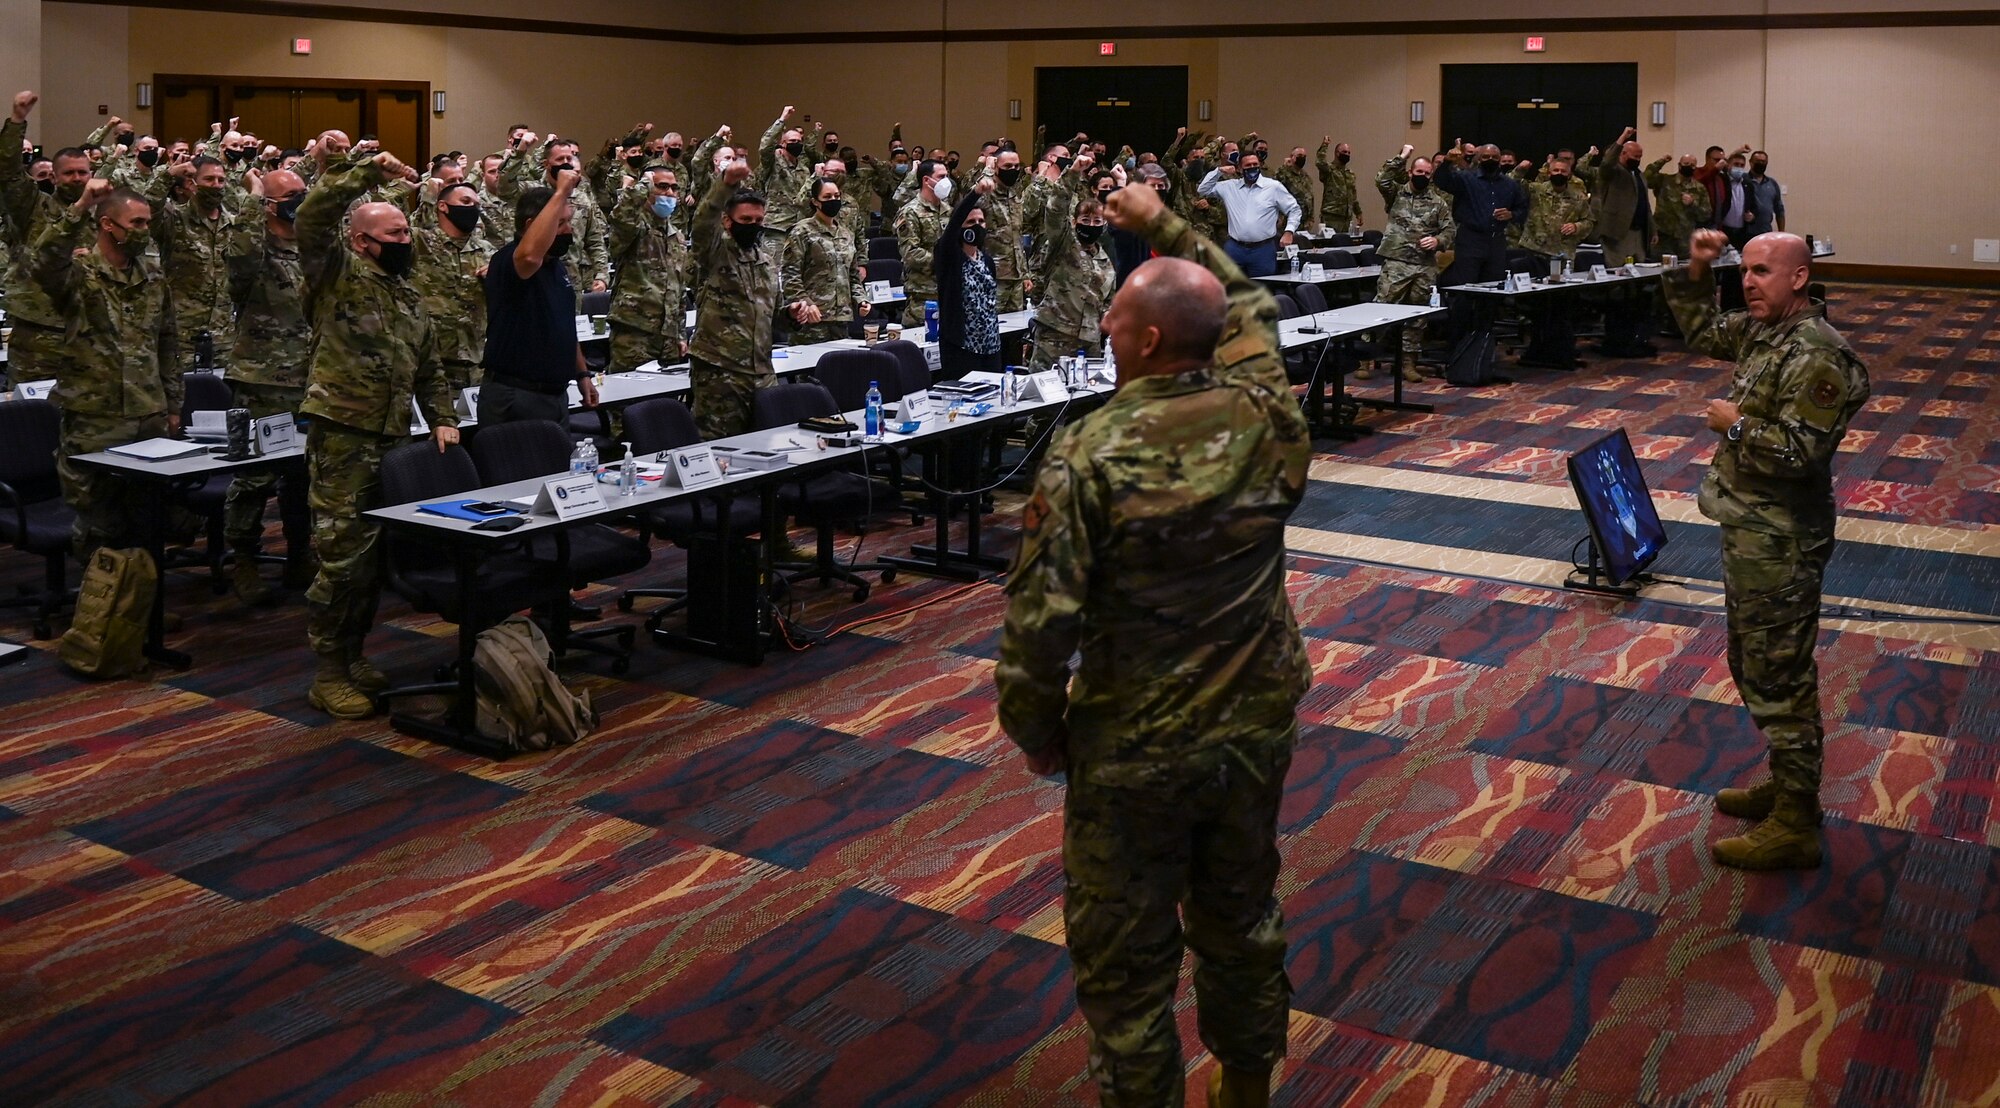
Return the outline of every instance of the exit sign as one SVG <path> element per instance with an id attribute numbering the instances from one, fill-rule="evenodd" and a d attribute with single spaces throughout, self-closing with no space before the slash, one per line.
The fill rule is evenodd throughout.
<path id="1" fill-rule="evenodd" d="M 1524 52 L 1546 52 L 1546 41 L 1544 36 L 1529 36 L 1524 39 Z"/>
<path id="2" fill-rule="evenodd" d="M 310 55 L 312 51 L 312 40 L 308 38 L 296 38 L 291 41 L 291 54 L 296 55 Z"/>
<path id="3" fill-rule="evenodd" d="M 1116 46 L 1115 42 L 1100 42 L 1099 49 L 1100 56 L 1114 56 L 1116 53 Z"/>

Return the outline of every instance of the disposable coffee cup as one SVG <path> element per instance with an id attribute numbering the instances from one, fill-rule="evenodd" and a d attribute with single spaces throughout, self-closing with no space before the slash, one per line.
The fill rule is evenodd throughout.
<path id="1" fill-rule="evenodd" d="M 1677 268 L 1679 261 L 1679 257 L 1674 254 L 1664 254 L 1662 260 L 1664 268 L 1670 269 Z"/>

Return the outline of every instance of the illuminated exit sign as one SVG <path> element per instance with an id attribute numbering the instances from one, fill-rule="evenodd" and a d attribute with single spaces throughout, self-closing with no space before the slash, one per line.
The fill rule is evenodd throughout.
<path id="1" fill-rule="evenodd" d="M 296 55 L 310 55 L 312 51 L 312 40 L 308 38 L 296 38 L 291 41 L 291 54 Z"/>
<path id="2" fill-rule="evenodd" d="M 1114 56 L 1116 53 L 1116 46 L 1115 42 L 1100 42 L 1099 49 L 1100 56 Z"/>
<path id="3" fill-rule="evenodd" d="M 1546 51 L 1546 41 L 1544 36 L 1529 36 L 1524 39 L 1524 52 L 1535 53 Z"/>

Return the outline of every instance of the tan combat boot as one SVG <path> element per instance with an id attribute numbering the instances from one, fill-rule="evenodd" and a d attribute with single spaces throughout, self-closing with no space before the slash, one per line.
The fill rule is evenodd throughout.
<path id="1" fill-rule="evenodd" d="M 1712 845 L 1712 855 L 1717 863 L 1734 868 L 1750 870 L 1807 869 L 1820 867 L 1822 861 L 1817 798 L 1808 792 L 1780 791 L 1776 795 L 1770 815 L 1741 836 L 1720 840 Z"/>
<path id="2" fill-rule="evenodd" d="M 1417 358 L 1415 354 L 1410 352 L 1404 352 L 1399 363 L 1399 371 L 1404 382 L 1419 383 L 1425 379 L 1417 365 Z"/>
<path id="3" fill-rule="evenodd" d="M 1208 1108 L 1267 1108 L 1270 1102 L 1270 1074 L 1268 1070 L 1252 1072 L 1241 1071 L 1218 1065 L 1210 1073 L 1207 1089 Z"/>
<path id="4" fill-rule="evenodd" d="M 343 655 L 320 658 L 318 674 L 308 692 L 308 701 L 311 706 L 339 719 L 352 720 L 367 718 L 374 713 L 374 704 L 370 697 L 355 684 L 349 672 L 349 662 Z"/>
<path id="5" fill-rule="evenodd" d="M 1363 363 L 1349 375 L 1355 380 L 1372 380 L 1377 377 L 1377 373 L 1372 363 Z"/>
<path id="6" fill-rule="evenodd" d="M 1721 813 L 1738 819 L 1763 820 L 1769 816 L 1775 804 L 1778 789 L 1774 780 L 1767 778 L 1747 789 L 1722 789 L 1715 796 L 1715 808 Z"/>
<path id="7" fill-rule="evenodd" d="M 273 594 L 270 586 L 262 579 L 256 559 L 251 555 L 240 555 L 232 566 L 232 584 L 233 592 L 240 602 L 247 606 L 258 607 L 270 603 Z"/>
<path id="8" fill-rule="evenodd" d="M 348 661 L 347 673 L 354 686 L 368 694 L 380 693 L 391 687 L 391 681 L 366 658 L 359 643 L 348 648 L 346 653 Z"/>

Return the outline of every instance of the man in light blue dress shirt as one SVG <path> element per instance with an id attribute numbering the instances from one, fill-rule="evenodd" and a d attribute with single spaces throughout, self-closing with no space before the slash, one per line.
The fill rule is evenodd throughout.
<path id="1" fill-rule="evenodd" d="M 1201 195 L 1223 203 L 1228 219 L 1228 236 L 1223 244 L 1224 252 L 1251 278 L 1267 276 L 1277 272 L 1277 247 L 1291 245 L 1302 216 L 1302 209 L 1289 190 L 1276 180 L 1263 177 L 1261 157 L 1246 151 L 1235 166 L 1224 164 L 1211 171 L 1197 187 Z"/>

